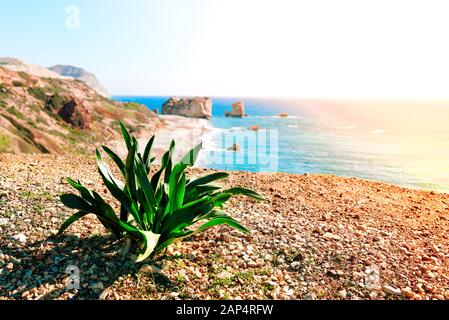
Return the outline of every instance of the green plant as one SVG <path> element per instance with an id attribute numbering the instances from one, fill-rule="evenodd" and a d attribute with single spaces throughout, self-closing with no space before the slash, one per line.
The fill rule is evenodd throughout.
<path id="1" fill-rule="evenodd" d="M 263 200 L 262 196 L 255 192 L 244 188 L 233 188 L 225 190 L 210 183 L 225 178 L 229 175 L 224 173 L 214 173 L 195 179 L 187 179 L 185 171 L 188 167 L 193 166 L 201 148 L 201 144 L 190 151 L 178 163 L 174 164 L 173 159 L 175 141 L 171 143 L 169 150 L 163 155 L 160 168 L 149 178 L 151 166 L 154 160 L 151 156 L 151 152 L 154 136 L 150 139 L 145 148 L 143 155 L 138 152 L 138 143 L 135 137 L 131 136 L 125 126 L 120 122 L 121 131 L 128 150 L 126 161 L 122 161 L 114 152 L 105 146 L 101 147 L 117 166 L 122 175 L 123 181 L 115 178 L 103 159 L 101 152 L 97 149 L 96 154 L 99 172 L 106 187 L 120 203 L 121 207 L 119 217 L 113 209 L 97 192 L 88 190 L 81 183 L 68 178 L 67 180 L 81 195 L 65 194 L 61 196 L 61 201 L 68 207 L 79 211 L 69 218 L 62 224 L 59 233 L 61 233 L 74 222 L 88 214 L 95 214 L 104 227 L 119 238 L 126 236 L 137 242 L 140 246 L 136 262 L 140 262 L 159 253 L 174 242 L 201 232 L 216 225 L 226 224 L 245 233 L 249 231 L 231 217 L 224 213 L 222 205 L 234 195 L 244 195 L 259 200 Z M 195 229 L 190 228 L 198 222 L 204 222 Z"/>
<path id="2" fill-rule="evenodd" d="M 0 133 L 0 153 L 8 152 L 10 149 L 11 145 L 11 141 L 9 137 L 4 135 L 1 135 Z"/>
<path id="3" fill-rule="evenodd" d="M 38 87 L 32 87 L 28 88 L 29 95 L 31 95 L 37 99 L 42 101 L 46 101 L 47 97 L 46 93 L 42 88 Z"/>
<path id="4" fill-rule="evenodd" d="M 15 116 L 20 119 L 24 119 L 25 117 L 24 115 L 13 106 L 10 107 L 6 110 L 11 114 Z"/>
<path id="5" fill-rule="evenodd" d="M 50 111 L 59 109 L 63 106 L 64 102 L 64 101 L 58 93 L 56 93 L 48 97 L 45 105 Z"/>
<path id="6" fill-rule="evenodd" d="M 24 83 L 23 82 L 14 80 L 13 82 L 12 80 L 12 85 L 15 87 L 24 87 Z"/>

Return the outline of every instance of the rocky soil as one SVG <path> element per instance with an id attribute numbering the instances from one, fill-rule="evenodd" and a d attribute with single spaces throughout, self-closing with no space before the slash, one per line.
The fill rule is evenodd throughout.
<path id="1" fill-rule="evenodd" d="M 219 227 L 171 247 L 166 256 L 150 265 L 135 265 L 130 258 L 120 256 L 122 243 L 111 238 L 94 217 L 87 217 L 70 227 L 63 236 L 54 236 L 62 221 L 73 213 L 59 202 L 58 195 L 72 190 L 61 178 L 67 176 L 78 178 L 89 187 L 105 194 L 93 159 L 63 156 L 23 155 L 0 155 L 0 299 L 449 299 L 449 195 L 409 189 L 351 178 L 311 175 L 232 173 L 225 185 L 252 187 L 264 195 L 269 201 L 260 203 L 237 197 L 227 207 L 227 211 L 250 229 L 252 234 L 243 235 L 226 227 Z M 67 290 L 66 285 L 68 266 L 77 266 L 80 271 L 80 288 Z M 204 169 L 194 169 L 193 175 Z"/>

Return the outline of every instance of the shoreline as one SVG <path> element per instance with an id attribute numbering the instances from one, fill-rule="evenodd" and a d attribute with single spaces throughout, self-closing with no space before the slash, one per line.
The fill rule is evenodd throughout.
<path id="1" fill-rule="evenodd" d="M 60 179 L 66 175 L 78 180 L 107 197 L 93 159 L 67 156 L 2 154 L 0 172 L 0 229 L 0 267 L 3 271 L 0 281 L 0 299 L 35 299 L 43 296 L 49 299 L 87 298 L 92 299 L 365 299 L 448 299 L 449 247 L 449 194 L 414 190 L 378 182 L 333 176 L 272 173 L 230 172 L 230 177 L 223 182 L 223 187 L 244 186 L 254 188 L 268 199 L 261 203 L 239 197 L 232 200 L 225 210 L 251 230 L 251 235 L 244 235 L 223 227 L 215 228 L 171 247 L 169 252 L 181 258 L 163 260 L 162 273 L 179 286 L 176 292 L 156 290 L 157 278 L 141 275 L 141 284 L 137 285 L 134 279 L 140 268 L 117 254 L 122 244 L 113 241 L 94 217 L 88 216 L 74 225 L 62 236 L 50 237 L 73 211 L 61 205 L 58 196 L 72 189 Z M 85 276 L 84 287 L 76 293 L 65 291 L 64 272 L 67 265 L 76 261 Z M 216 171 L 193 167 L 188 173 L 197 174 Z M 16 234 L 24 234 L 26 242 L 11 240 Z M 30 264 L 33 268 L 33 278 L 25 277 Z M 14 285 L 12 278 L 22 282 L 23 286 Z M 103 290 L 92 289 L 102 282 Z M 90 273 L 92 265 L 97 270 Z M 52 283 L 47 284 L 47 275 Z"/>

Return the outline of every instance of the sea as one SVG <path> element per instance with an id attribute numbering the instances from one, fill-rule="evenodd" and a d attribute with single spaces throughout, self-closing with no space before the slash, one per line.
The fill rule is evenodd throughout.
<path id="1" fill-rule="evenodd" d="M 258 172 L 281 172 L 301 174 L 307 173 L 330 174 L 347 177 L 354 177 L 389 183 L 412 188 L 449 192 L 449 101 L 365 100 L 283 99 L 240 98 L 216 97 L 213 101 L 213 118 L 206 121 L 207 131 L 202 138 L 204 148 L 200 163 L 202 167 L 224 170 L 234 170 Z M 120 96 L 114 96 L 115 101 L 140 103 L 160 112 L 163 104 L 170 97 Z M 242 118 L 225 117 L 225 112 L 232 110 L 232 104 L 239 101 L 244 103 L 247 116 Z M 239 147 L 237 152 L 231 149 L 235 143 Z M 280 117 L 280 113 L 286 113 L 289 117 Z"/>

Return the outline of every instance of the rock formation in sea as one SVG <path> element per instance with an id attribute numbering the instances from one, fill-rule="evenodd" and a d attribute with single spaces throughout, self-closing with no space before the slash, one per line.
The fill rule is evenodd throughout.
<path id="1" fill-rule="evenodd" d="M 289 117 L 288 113 L 283 112 L 279 114 L 279 117 L 284 118 L 288 118 Z"/>
<path id="2" fill-rule="evenodd" d="M 241 118 L 246 116 L 245 111 L 245 104 L 242 102 L 237 102 L 232 105 L 232 110 L 231 112 L 227 111 L 225 112 L 225 116 L 228 117 L 234 117 Z"/>
<path id="3" fill-rule="evenodd" d="M 107 91 L 102 85 L 95 75 L 81 68 L 69 65 L 56 65 L 48 69 L 62 76 L 77 79 L 83 82 L 91 88 L 95 90 L 97 94 L 98 94 L 104 97 L 110 97 Z"/>
<path id="4" fill-rule="evenodd" d="M 163 104 L 162 110 L 162 114 L 167 115 L 177 115 L 186 117 L 199 118 L 205 118 L 210 119 L 212 116 L 212 99 L 209 97 L 188 97 L 182 98 L 176 97 L 172 97 Z"/>

